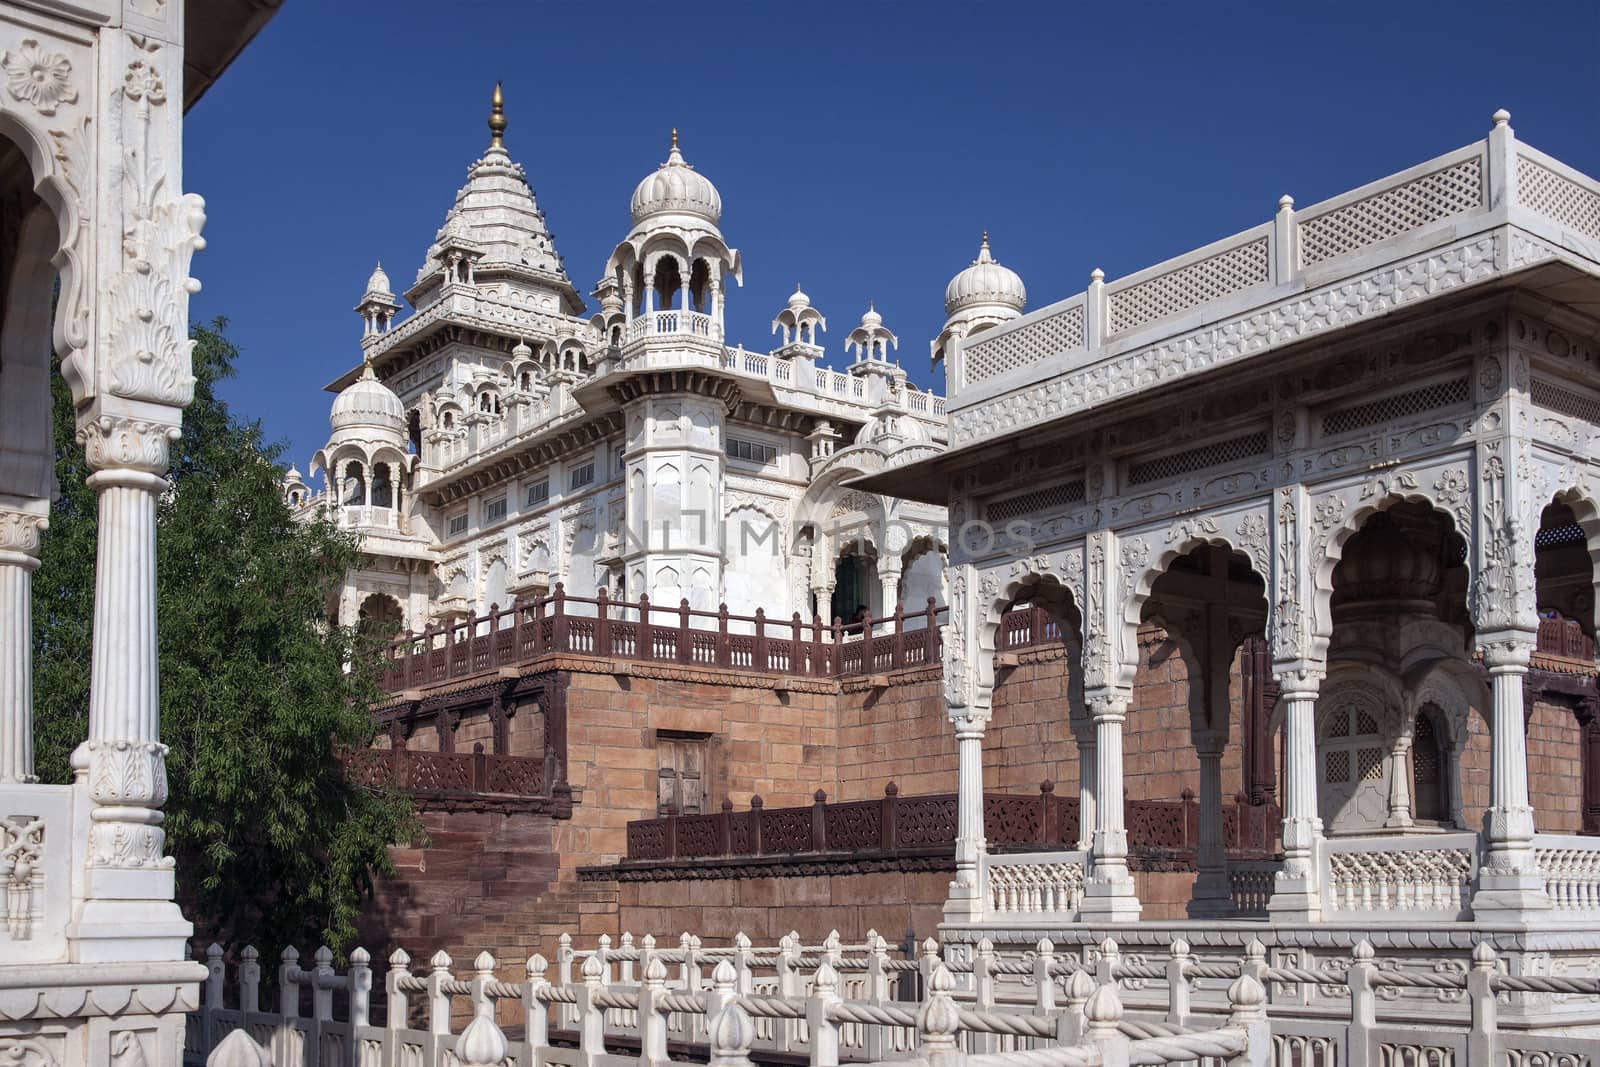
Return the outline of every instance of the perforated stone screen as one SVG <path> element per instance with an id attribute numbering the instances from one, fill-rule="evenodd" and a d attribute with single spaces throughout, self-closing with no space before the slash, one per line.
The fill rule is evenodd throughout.
<path id="1" fill-rule="evenodd" d="M 1151 460 L 1130 465 L 1127 472 L 1127 484 L 1137 485 L 1178 476 L 1207 468 L 1267 454 L 1268 447 L 1268 434 L 1264 431 L 1233 438 Z"/>
<path id="2" fill-rule="evenodd" d="M 1542 378 L 1534 378 L 1531 384 L 1530 395 L 1535 404 L 1555 412 L 1592 423 L 1600 424 L 1600 399 L 1589 393 L 1562 387 Z"/>
<path id="3" fill-rule="evenodd" d="M 1082 502 L 1085 497 L 1085 481 L 1078 479 L 994 501 L 987 505 L 985 513 L 987 521 L 994 523 L 1026 515 L 1045 512 Z"/>
<path id="4" fill-rule="evenodd" d="M 1107 293 L 1110 332 L 1117 333 L 1180 313 L 1222 296 L 1247 289 L 1270 280 L 1267 238 L 1262 237 L 1134 285 Z"/>
<path id="5" fill-rule="evenodd" d="M 1600 195 L 1578 184 L 1533 160 L 1519 156 L 1517 166 L 1519 202 L 1526 206 L 1592 238 L 1600 239 Z"/>
<path id="6" fill-rule="evenodd" d="M 1342 434 L 1437 408 L 1466 403 L 1471 397 L 1469 380 L 1463 377 L 1395 394 L 1381 399 L 1329 412 L 1322 418 L 1322 433 L 1326 435 Z"/>
<path id="7" fill-rule="evenodd" d="M 1476 156 L 1299 223 L 1301 265 L 1308 266 L 1383 241 L 1455 214 L 1478 207 L 1483 202 L 1481 162 Z"/>
<path id="8" fill-rule="evenodd" d="M 965 351 L 966 383 L 975 383 L 1019 367 L 1030 365 L 1057 353 L 1084 348 L 1084 307 L 1077 305 L 1037 321 L 1025 327 L 970 345 Z"/>

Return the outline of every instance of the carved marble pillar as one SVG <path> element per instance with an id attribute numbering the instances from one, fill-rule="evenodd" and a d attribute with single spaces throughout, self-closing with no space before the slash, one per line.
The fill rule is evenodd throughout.
<path id="1" fill-rule="evenodd" d="M 1096 794 L 1092 867 L 1080 913 L 1085 921 L 1136 921 L 1140 913 L 1140 906 L 1127 864 L 1128 847 L 1124 819 L 1123 788 L 1123 727 L 1130 695 L 1121 690 L 1102 690 L 1085 696 L 1095 726 Z"/>
<path id="2" fill-rule="evenodd" d="M 1233 909 L 1223 828 L 1223 816 L 1221 760 L 1227 738 L 1219 730 L 1196 731 L 1195 740 L 1200 769 L 1199 820 L 1197 851 L 1197 875 L 1189 907 L 1190 917 L 1211 917 L 1231 914 Z"/>
<path id="3" fill-rule="evenodd" d="M 1280 701 L 1284 707 L 1284 799 L 1282 829 L 1284 864 L 1277 878 L 1268 909 L 1275 916 L 1312 920 L 1320 919 L 1320 889 L 1317 863 L 1323 825 L 1318 813 L 1318 774 L 1315 735 L 1316 703 L 1322 672 L 1302 669 L 1280 673 Z"/>
<path id="4" fill-rule="evenodd" d="M 1410 762 L 1408 758 L 1413 738 L 1407 733 L 1401 733 L 1388 756 L 1390 767 L 1388 814 L 1385 824 L 1386 828 L 1408 828 L 1413 825 L 1410 783 Z"/>
<path id="5" fill-rule="evenodd" d="M 1485 813 L 1481 841 L 1482 857 L 1477 888 L 1471 907 L 1477 919 L 1507 917 L 1507 913 L 1548 909 L 1549 903 L 1537 870 L 1533 848 L 1535 828 L 1533 810 L 1529 800 L 1523 683 L 1534 646 L 1533 633 L 1513 631 L 1483 638 L 1484 661 L 1490 675 L 1492 688 L 1490 804 Z"/>
<path id="6" fill-rule="evenodd" d="M 0 784 L 34 782 L 31 639 L 31 574 L 39 566 L 40 536 L 47 523 L 48 501 L 0 497 L 0 617 L 8 621 L 0 634 Z"/>
<path id="7" fill-rule="evenodd" d="M 956 849 L 956 884 L 960 886 L 976 886 L 979 857 L 985 852 L 983 780 L 983 741 L 987 720 L 986 715 L 952 712 L 958 747 L 958 819 Z"/>
<path id="8" fill-rule="evenodd" d="M 80 430 L 92 474 L 87 483 L 98 495 L 98 526 L 88 738 L 73 755 L 73 766 L 82 773 L 91 805 L 85 892 L 72 932 L 81 961 L 178 958 L 190 930 L 174 902 L 173 859 L 164 855 L 163 806 L 167 793 L 165 746 L 161 745 L 156 604 L 156 508 L 166 490 L 167 444 L 178 436 L 177 426 L 101 416 Z"/>

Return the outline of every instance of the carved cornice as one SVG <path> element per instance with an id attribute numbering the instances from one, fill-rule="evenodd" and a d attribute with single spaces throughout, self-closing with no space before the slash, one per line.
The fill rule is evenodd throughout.
<path id="1" fill-rule="evenodd" d="M 645 397 L 673 393 L 689 393 L 700 399 L 714 399 L 722 401 L 730 413 L 736 410 L 741 396 L 737 382 L 720 374 L 694 369 L 672 369 L 629 372 L 619 381 L 607 385 L 608 392 L 620 406 Z"/>

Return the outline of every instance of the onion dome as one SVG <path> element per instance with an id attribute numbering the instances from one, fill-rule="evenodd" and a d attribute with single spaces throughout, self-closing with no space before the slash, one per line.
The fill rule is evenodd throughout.
<path id="1" fill-rule="evenodd" d="M 303 476 L 296 466 L 291 465 L 285 475 L 284 481 L 287 483 L 295 483 L 303 481 Z"/>
<path id="2" fill-rule="evenodd" d="M 684 160 L 678 146 L 676 129 L 674 129 L 669 157 L 657 170 L 639 183 L 632 196 L 630 207 L 633 222 L 637 226 L 652 216 L 668 214 L 685 214 L 700 217 L 715 226 L 719 221 L 722 208 L 721 196 L 713 184 Z"/>
<path id="3" fill-rule="evenodd" d="M 787 304 L 788 308 L 797 314 L 810 306 L 810 298 L 797 283 L 795 291 L 788 299 Z"/>
<path id="4" fill-rule="evenodd" d="M 398 396 L 374 376 L 369 363 L 359 379 L 339 393 L 334 402 L 330 414 L 330 423 L 334 431 L 361 429 L 373 429 L 396 432 L 403 439 L 406 433 L 408 420 L 405 408 Z"/>
<path id="5" fill-rule="evenodd" d="M 987 232 L 985 232 L 977 259 L 953 278 L 947 286 L 945 301 L 947 316 L 962 309 L 979 305 L 999 305 L 1021 311 L 1026 303 L 1026 289 L 1019 275 L 996 261 L 991 254 Z"/>
<path id="6" fill-rule="evenodd" d="M 527 343 L 525 339 L 519 338 L 519 343 L 511 350 L 511 356 L 513 360 L 531 359 L 534 354 L 533 349 Z"/>

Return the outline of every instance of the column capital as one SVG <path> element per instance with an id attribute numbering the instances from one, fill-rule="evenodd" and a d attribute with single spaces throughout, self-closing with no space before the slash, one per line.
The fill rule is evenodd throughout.
<path id="1" fill-rule="evenodd" d="M 1527 669 L 1536 646 L 1536 631 L 1509 629 L 1479 635 L 1478 644 L 1483 654 L 1485 665 L 1491 673 L 1522 672 Z"/>
<path id="2" fill-rule="evenodd" d="M 957 707 L 947 707 L 947 715 L 955 729 L 958 740 L 968 737 L 982 738 L 992 714 L 992 709 L 988 707 L 971 706 Z"/>
<path id="3" fill-rule="evenodd" d="M 1325 664 L 1298 662 L 1273 663 L 1272 677 L 1279 687 L 1279 695 L 1281 699 L 1288 699 L 1296 696 L 1315 697 L 1326 674 Z"/>
<path id="4" fill-rule="evenodd" d="M 1219 758 L 1225 749 L 1229 734 L 1223 730 L 1206 728 L 1202 729 L 1191 728 L 1192 741 L 1200 758 Z"/>
<path id="5" fill-rule="evenodd" d="M 125 471 L 141 472 L 160 477 L 165 473 L 170 463 L 170 443 L 180 438 L 179 413 L 172 410 L 170 418 L 147 418 L 122 415 L 100 414 L 84 420 L 77 430 L 77 440 L 83 445 L 88 463 L 96 472 Z"/>
<path id="6" fill-rule="evenodd" d="M 39 565 L 42 533 L 48 526 L 48 501 L 0 496 L 0 565 L 20 566 L 31 572 Z"/>
<path id="7" fill-rule="evenodd" d="M 1084 693 L 1084 704 L 1089 717 L 1094 723 L 1109 722 L 1122 723 L 1126 721 L 1128 705 L 1131 701 L 1131 693 L 1117 689 L 1103 689 Z"/>

